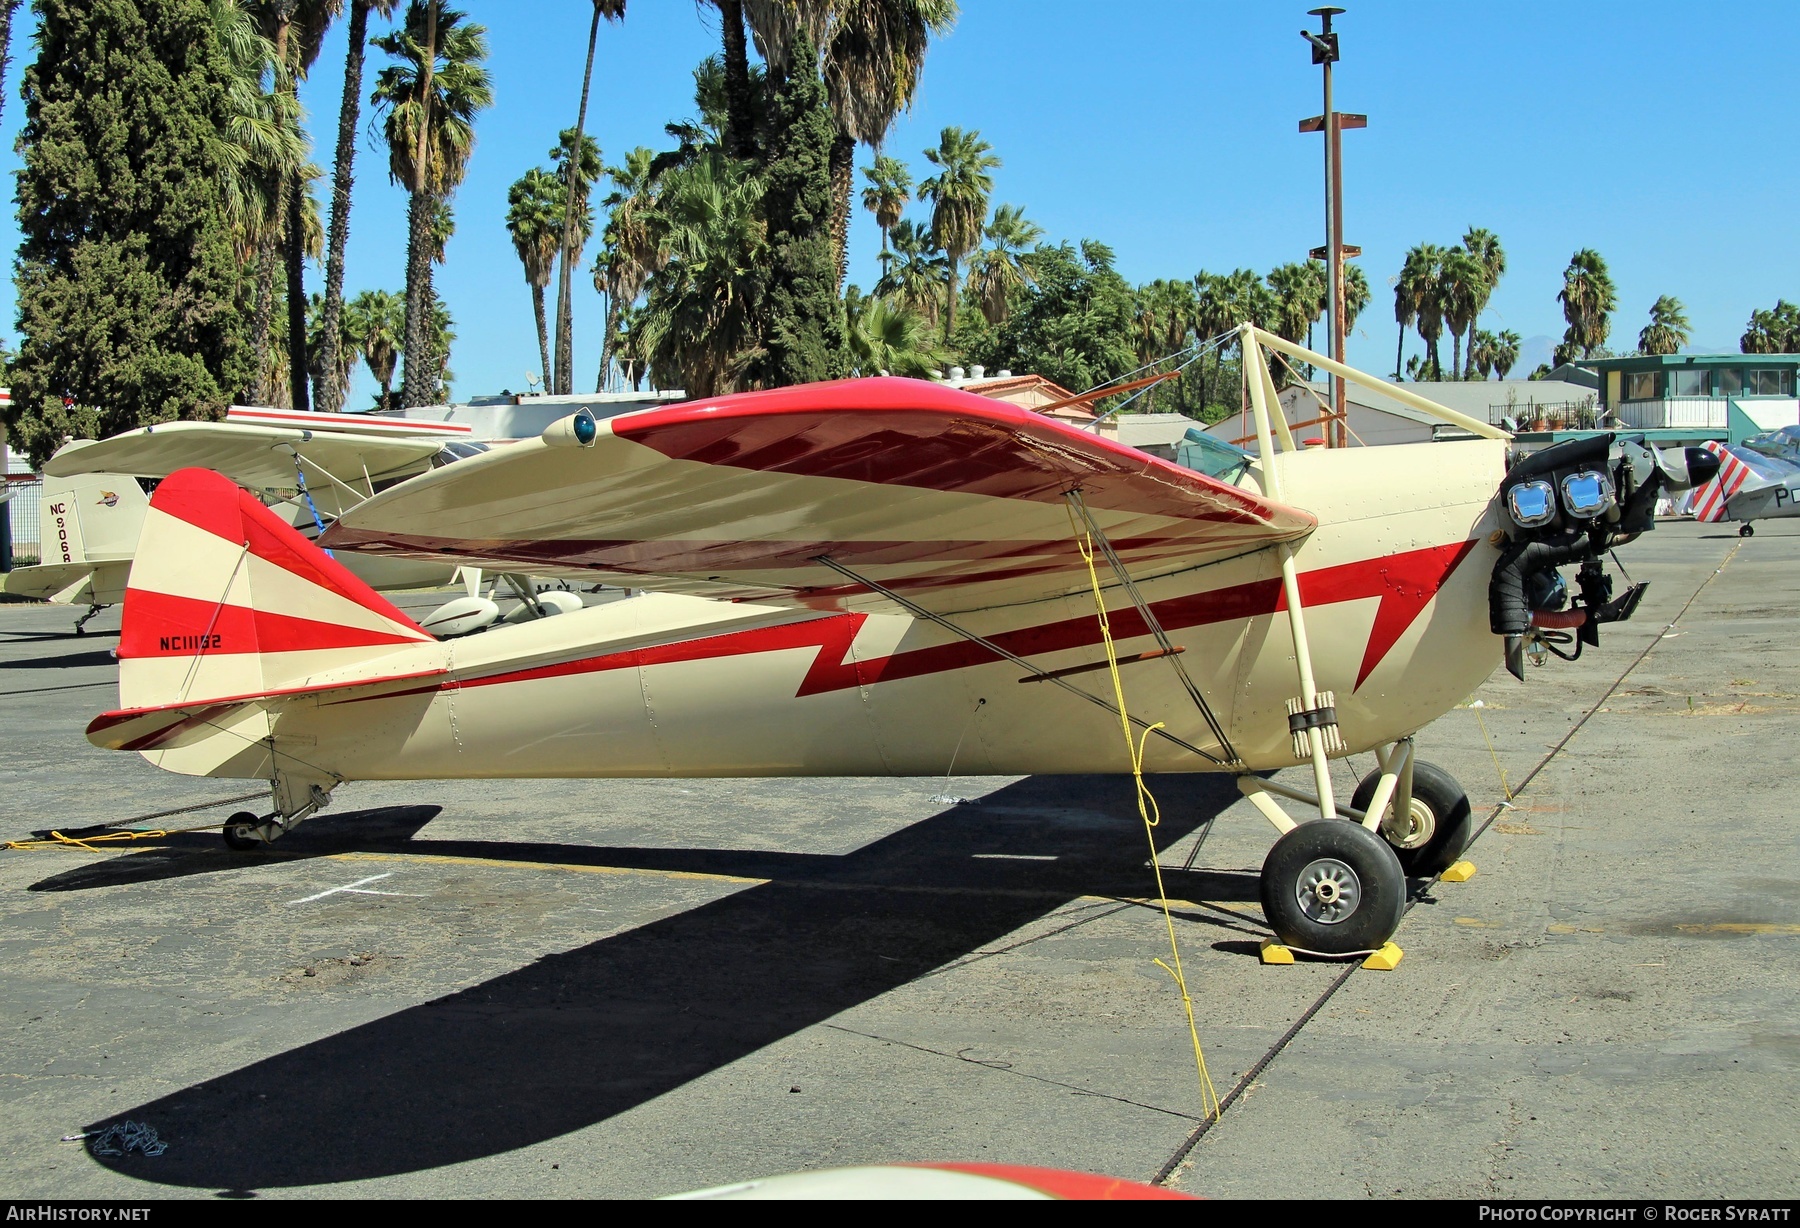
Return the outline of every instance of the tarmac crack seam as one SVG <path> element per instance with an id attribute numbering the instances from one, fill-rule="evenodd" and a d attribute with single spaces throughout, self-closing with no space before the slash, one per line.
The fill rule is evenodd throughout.
<path id="1" fill-rule="evenodd" d="M 1722 573 L 1743 546 L 1741 541 L 1735 544 L 1718 566 L 1702 580 L 1675 616 L 1662 628 L 1519 783 L 1508 800 L 1497 806 L 1469 840 L 1471 848 L 1554 759 L 1558 758 L 1571 741 L 1663 640 L 1673 637 L 1674 629 L 1709 585 Z M 1151 1179 L 1153 1185 L 1166 1185 L 1206 1134 L 1244 1094 L 1259 1076 L 1362 966 L 1352 962 L 1336 977 L 1290 1027 L 1242 1076 L 1220 1102 L 1217 1113 L 1202 1120 Z M 1402 925 L 1418 903 L 1416 895 L 1408 903 L 1402 917 Z"/>
<path id="2" fill-rule="evenodd" d="M 826 1028 L 862 1038 L 899 1046 L 930 1055 L 953 1060 L 1069 1090 L 1083 1096 L 1105 1099 L 1190 1121 L 1196 1120 L 1193 1114 L 1094 1090 L 1047 1077 L 1019 1070 L 1008 1063 L 967 1057 L 961 1052 L 948 1052 L 915 1043 L 865 1032 L 837 1024 L 827 1023 Z"/>

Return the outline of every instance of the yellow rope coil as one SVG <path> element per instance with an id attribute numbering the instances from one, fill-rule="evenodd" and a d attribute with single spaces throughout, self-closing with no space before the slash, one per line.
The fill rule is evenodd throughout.
<path id="1" fill-rule="evenodd" d="M 55 847 L 71 847 L 98 853 L 106 850 L 92 847 L 97 844 L 124 843 L 148 839 L 159 839 L 195 831 L 216 830 L 223 825 L 216 824 L 169 830 L 138 830 L 105 832 L 89 836 L 75 837 L 52 830 L 47 837 L 0 843 L 0 850 L 17 851 Z"/>
<path id="2" fill-rule="evenodd" d="M 1142 774 L 1147 736 L 1164 725 L 1160 722 L 1145 729 L 1140 737 L 1133 739 L 1108 613 L 1095 561 L 1095 551 L 1091 534 L 1076 522 L 1072 508 L 1068 508 L 1074 539 L 1088 570 L 1117 709 L 1134 780 L 1136 805 L 1146 833 L 1159 904 L 1165 921 L 1173 966 L 1157 957 L 1153 961 L 1171 975 L 1179 991 L 1195 1057 L 1203 1114 L 1217 1120 L 1221 1111 L 1218 1097 L 1208 1073 L 1198 1033 L 1193 1005 L 1186 983 L 1173 921 L 1163 883 L 1158 849 L 1155 844 L 1154 829 L 1160 824 L 1160 809 Z"/>

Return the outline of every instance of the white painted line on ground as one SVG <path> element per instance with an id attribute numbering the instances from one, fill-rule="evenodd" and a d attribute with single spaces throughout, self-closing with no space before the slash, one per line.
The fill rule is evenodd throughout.
<path id="1" fill-rule="evenodd" d="M 405 896 L 409 898 L 425 898 L 414 893 L 399 893 L 365 889 L 366 884 L 381 880 L 392 876 L 393 872 L 385 872 L 343 886 L 335 887 L 301 899 L 289 901 L 288 905 L 296 905 L 316 901 L 335 894 L 344 893 L 389 896 Z"/>

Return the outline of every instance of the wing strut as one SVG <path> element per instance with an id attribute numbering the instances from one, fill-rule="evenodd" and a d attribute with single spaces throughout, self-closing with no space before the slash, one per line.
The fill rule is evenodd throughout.
<path id="1" fill-rule="evenodd" d="M 963 639 L 975 644 L 1080 698 L 1102 708 L 1115 715 L 1123 715 L 1134 725 L 1222 767 L 1231 766 L 1227 761 L 1207 752 L 1162 728 L 1121 712 L 1113 703 L 1080 688 L 991 641 L 957 625 L 944 616 L 925 608 L 874 580 L 867 578 L 827 556 L 817 556 L 814 561 L 892 601 L 917 617 L 935 623 Z"/>
<path id="2" fill-rule="evenodd" d="M 1191 679 L 1179 657 L 1181 650 L 1175 647 L 1114 550 L 1106 535 L 1092 516 L 1078 488 L 1067 492 L 1066 497 L 1074 512 L 1078 512 L 1090 536 L 1099 546 L 1110 567 L 1135 605 L 1162 653 L 1170 663 L 1184 688 L 1198 709 L 1225 756 L 1224 763 L 1241 767 L 1242 762 L 1223 727 L 1198 687 Z"/>

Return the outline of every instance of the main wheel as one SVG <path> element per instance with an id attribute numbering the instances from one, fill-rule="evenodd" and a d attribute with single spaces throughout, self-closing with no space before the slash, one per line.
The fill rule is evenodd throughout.
<path id="1" fill-rule="evenodd" d="M 1402 818 L 1394 815 L 1391 800 L 1380 827 L 1381 834 L 1394 849 L 1407 878 L 1430 878 L 1449 868 L 1466 849 L 1472 834 L 1472 814 L 1468 798 L 1454 777 L 1440 767 L 1423 761 L 1415 763 L 1411 812 Z M 1353 792 L 1351 807 L 1365 812 L 1374 795 L 1379 778 L 1378 771 L 1364 778 Z"/>
<path id="2" fill-rule="evenodd" d="M 1379 949 L 1398 927 L 1405 904 L 1405 881 L 1396 853 L 1385 841 L 1356 823 L 1334 820 L 1316 820 L 1301 824 L 1279 838 L 1264 861 L 1260 887 L 1265 917 L 1283 945 L 1324 954 L 1342 954 Z"/>
<path id="3" fill-rule="evenodd" d="M 1739 528 L 1739 537 L 1750 537 L 1754 535 L 1754 527 L 1752 523 L 1746 522 Z"/>
<path id="4" fill-rule="evenodd" d="M 234 813 L 224 824 L 222 832 L 224 841 L 229 848 L 235 851 L 253 851 L 266 846 L 264 842 L 249 833 L 261 825 L 263 820 L 256 815 L 246 811 Z"/>

